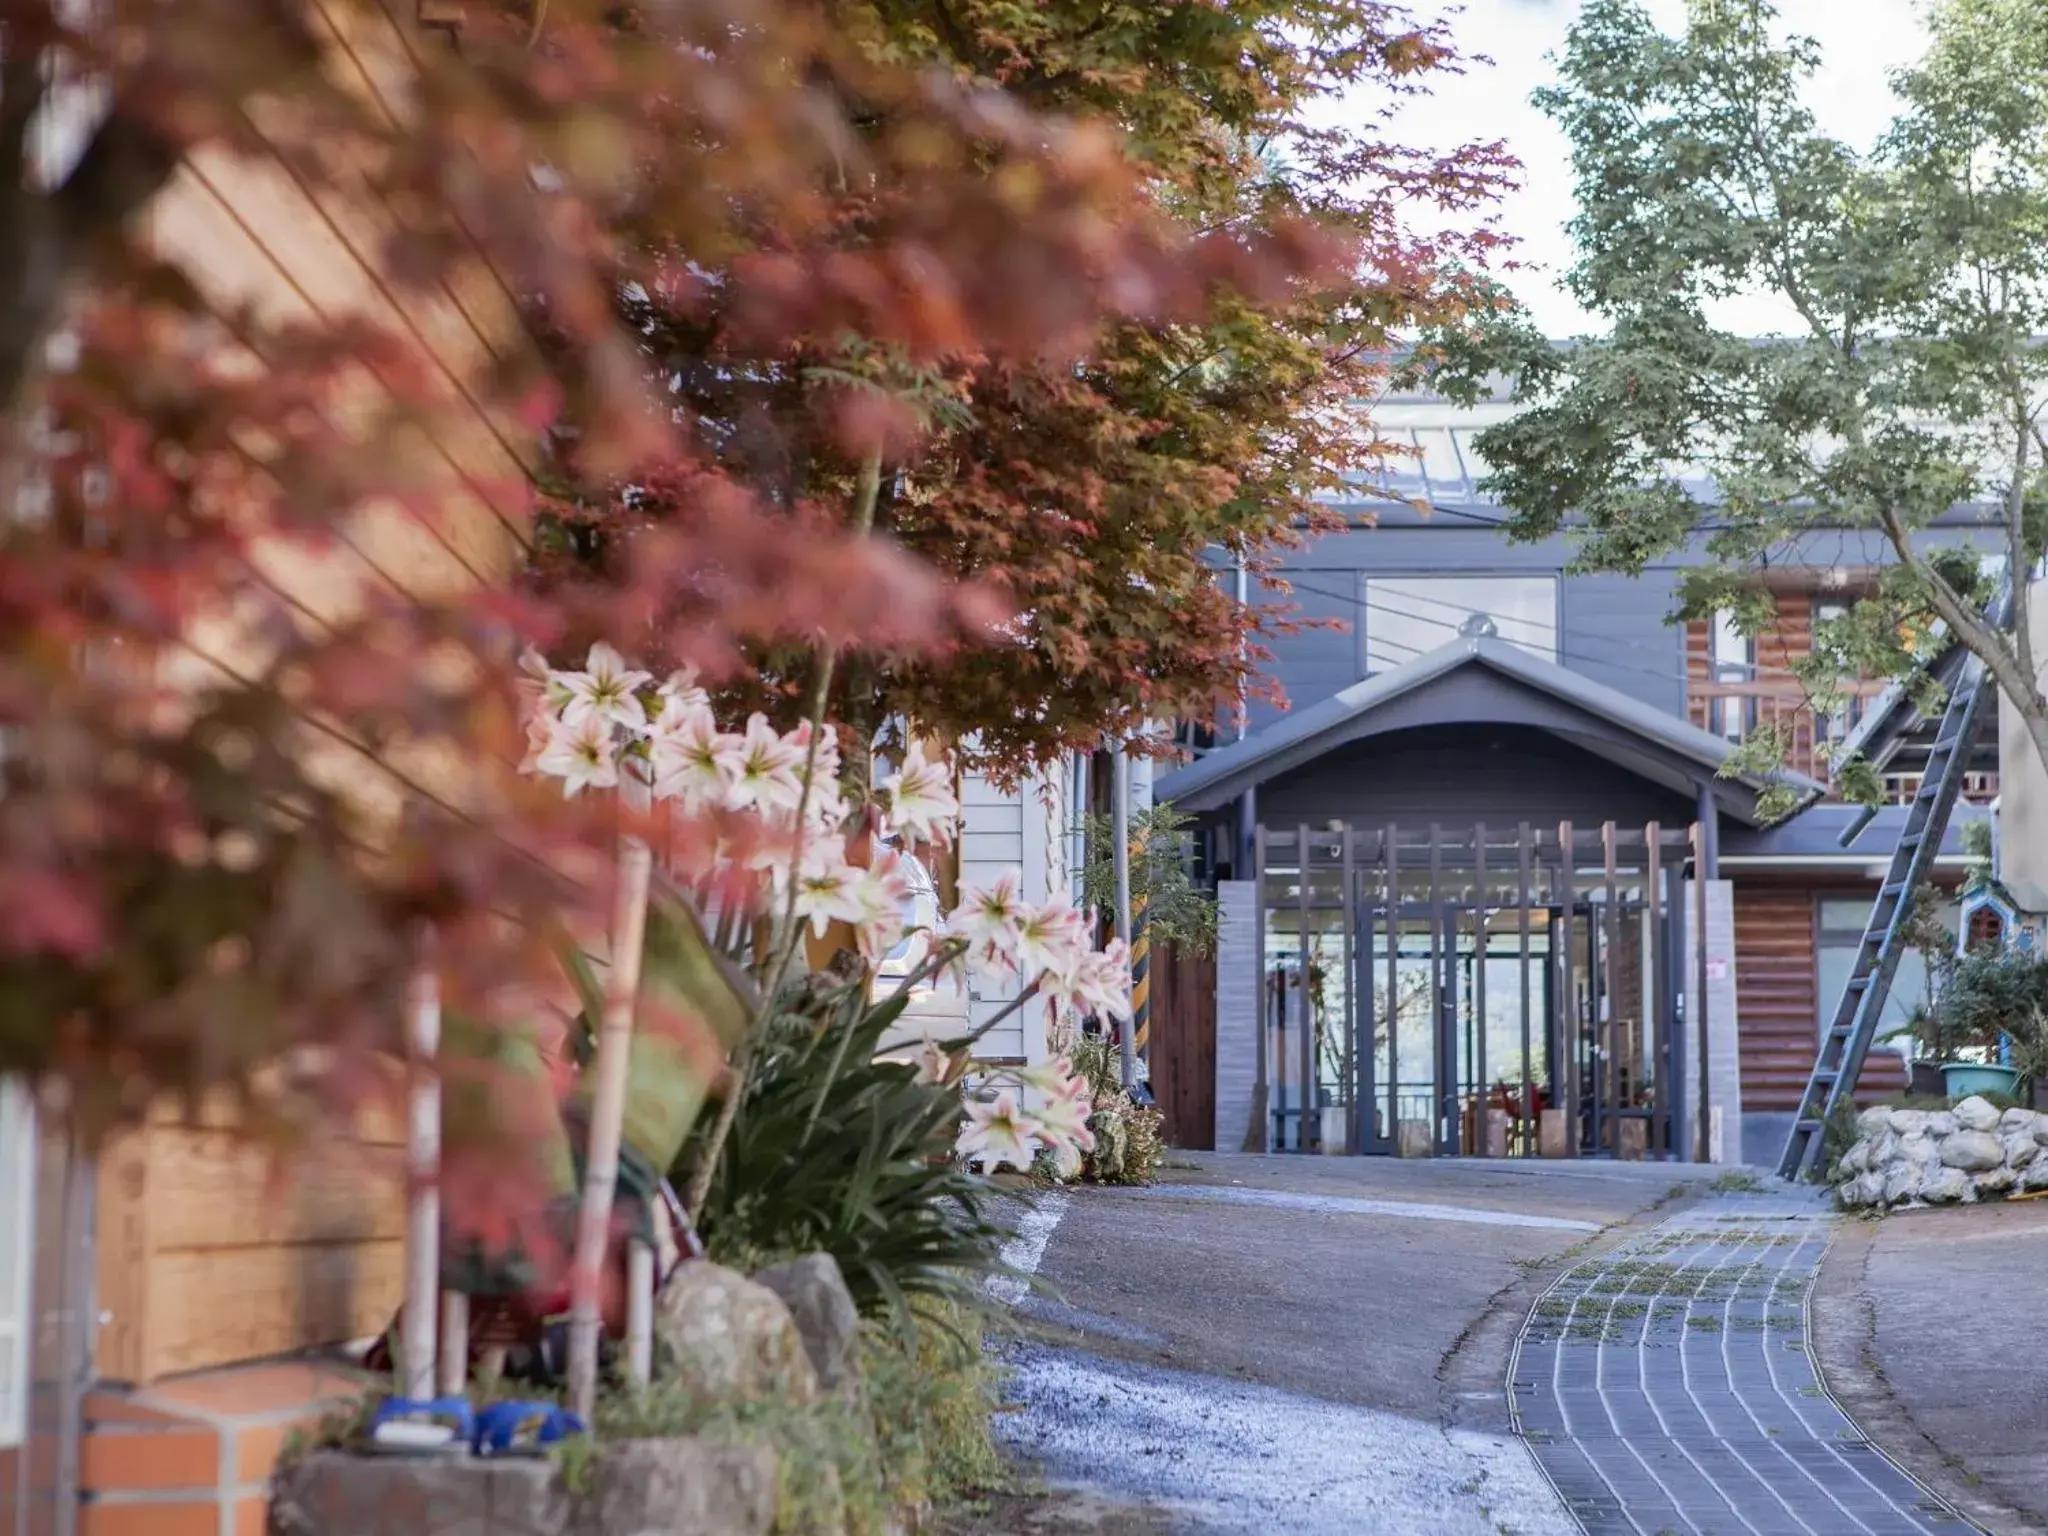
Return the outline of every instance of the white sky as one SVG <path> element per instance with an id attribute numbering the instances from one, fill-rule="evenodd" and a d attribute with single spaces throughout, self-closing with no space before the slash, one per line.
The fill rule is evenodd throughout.
<path id="1" fill-rule="evenodd" d="M 1562 133 L 1528 100 L 1533 91 L 1555 78 L 1551 54 L 1561 50 L 1579 0 L 1466 0 L 1449 22 L 1461 52 L 1488 56 L 1492 63 L 1471 63 L 1463 76 L 1439 76 L 1430 94 L 1403 105 L 1395 123 L 1400 140 L 1445 150 L 1464 142 L 1504 139 L 1523 166 L 1522 189 L 1499 205 L 1499 225 L 1521 242 L 1515 256 L 1535 269 L 1509 275 L 1510 284 L 1546 333 L 1556 338 L 1582 334 L 1595 327 L 1558 281 L 1572 257 L 1564 226 L 1574 211 L 1568 151 Z M 1923 0 L 1780 0 L 1779 13 L 1787 29 L 1819 40 L 1824 64 L 1812 81 L 1809 97 L 1822 129 L 1866 148 L 1886 126 L 1897 106 L 1887 84 L 1890 71 L 1915 59 L 1924 45 Z M 1767 299 L 1735 301 L 1714 313 L 1716 321 L 1743 334 L 1760 335 L 1791 329 L 1792 319 Z M 1683 0 L 1650 0 L 1650 10 L 1667 30 L 1676 30 L 1684 15 Z M 1428 0 L 1419 0 L 1417 13 L 1430 14 Z"/>

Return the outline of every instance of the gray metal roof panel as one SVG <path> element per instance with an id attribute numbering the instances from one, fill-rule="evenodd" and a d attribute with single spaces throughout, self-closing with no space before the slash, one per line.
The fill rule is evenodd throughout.
<path id="1" fill-rule="evenodd" d="M 1154 793 L 1162 800 L 1186 799 L 1241 776 L 1260 783 L 1259 767 L 1274 763 L 1273 774 L 1287 770 L 1276 761 L 1336 729 L 1465 666 L 1480 665 L 1571 705 L 1716 774 L 1734 750 L 1727 740 L 1599 682 L 1494 637 L 1462 637 L 1392 669 L 1377 673 L 1306 709 L 1158 778 Z M 1738 781 L 1755 791 L 1778 783 L 1817 796 L 1825 786 L 1788 770 L 1765 779 L 1745 776 Z"/>

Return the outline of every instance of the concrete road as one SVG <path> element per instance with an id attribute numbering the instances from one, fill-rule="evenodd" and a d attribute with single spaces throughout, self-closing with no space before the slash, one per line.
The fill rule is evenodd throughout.
<path id="1" fill-rule="evenodd" d="M 1109 1531 L 1239 1531 L 1542 1536 L 1576 1530 L 1508 1428 L 1503 1388 L 1511 1345 L 1532 1300 L 1566 1259 L 1651 1211 L 1704 1172 L 1663 1165 L 1196 1155 L 1153 1190 L 1075 1190 L 1053 1226 L 1032 1236 L 1046 1291 L 1019 1304 L 1025 1334 L 1010 1349 L 1016 1410 L 1000 1420 L 1008 1441 L 1056 1486 L 1086 1491 L 1089 1514 L 1067 1528 Z M 982 1529 L 1059 1529 L 1008 1510 Z"/>
<path id="2" fill-rule="evenodd" d="M 1881 1220 L 1844 1220 L 1824 1264 L 1814 1304 L 1813 1331 L 1827 1385 L 1874 1441 L 1983 1527 L 1999 1534 L 2048 1532 L 2048 1374 L 2042 1368 L 2048 1325 L 2041 1303 L 2048 1280 L 2048 1201 L 2020 1200 L 1892 1213 Z"/>

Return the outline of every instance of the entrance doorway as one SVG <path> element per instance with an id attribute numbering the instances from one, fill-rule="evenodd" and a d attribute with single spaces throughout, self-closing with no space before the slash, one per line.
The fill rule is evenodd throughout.
<path id="1" fill-rule="evenodd" d="M 1669 1157 L 1683 1154 L 1684 1009 L 1682 865 L 1693 844 L 1689 829 L 1572 827 L 1530 827 L 1261 829 L 1258 841 L 1266 1010 L 1262 1055 L 1273 1146 L 1400 1155 Z"/>

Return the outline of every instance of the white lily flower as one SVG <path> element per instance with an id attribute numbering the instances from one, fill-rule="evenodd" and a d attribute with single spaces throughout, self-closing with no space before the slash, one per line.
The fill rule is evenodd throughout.
<path id="1" fill-rule="evenodd" d="M 954 791 L 954 769 L 951 757 L 927 758 L 922 743 L 912 743 L 898 772 L 884 777 L 876 786 L 877 798 L 881 801 L 895 830 L 908 840 L 950 845 L 954 839 L 961 809 Z"/>
<path id="2" fill-rule="evenodd" d="M 876 965 L 895 948 L 907 930 L 905 912 L 912 896 L 912 885 L 898 855 L 890 853 L 876 858 L 858 886 L 863 912 L 856 924 L 862 958 L 870 965 Z"/>
<path id="3" fill-rule="evenodd" d="M 864 871 L 849 865 L 838 847 L 826 846 L 807 851 L 795 883 L 794 914 L 799 921 L 808 920 L 814 936 L 822 936 L 835 920 L 857 925 L 868 911 L 862 890 Z"/>
<path id="4" fill-rule="evenodd" d="M 757 712 L 750 717 L 745 733 L 737 742 L 738 755 L 735 778 L 728 792 L 728 803 L 735 809 L 753 808 L 765 815 L 793 813 L 801 795 L 802 748 L 795 747 L 772 728 L 765 716 Z"/>
<path id="5" fill-rule="evenodd" d="M 610 788 L 618 784 L 618 757 L 610 724 L 600 716 L 588 713 L 556 722 L 548 745 L 535 759 L 535 771 L 564 780 L 564 798 L 571 797 L 585 787 Z"/>
<path id="6" fill-rule="evenodd" d="M 970 958 L 977 952 L 986 950 L 1015 967 L 1019 945 L 1019 929 L 1027 909 L 1020 896 L 1021 874 L 1011 870 L 986 887 L 968 887 L 945 925 L 948 936 L 968 941 Z"/>
<path id="7" fill-rule="evenodd" d="M 1007 1164 L 1021 1171 L 1028 1170 L 1040 1143 L 1031 1125 L 1020 1111 L 1012 1094 L 1004 1092 L 988 1103 L 971 1100 L 967 1103 L 967 1120 L 956 1141 L 956 1150 L 964 1159 L 982 1162 L 990 1172 Z"/>
<path id="8" fill-rule="evenodd" d="M 1082 918 L 1065 897 L 1057 897 L 1043 905 L 1022 907 L 1016 927 L 1016 947 L 1014 956 L 1019 972 L 1027 978 L 1046 973 L 1060 975 L 1072 970 L 1086 951 L 1086 940 Z"/>
<path id="9" fill-rule="evenodd" d="M 708 706 L 695 708 L 673 695 L 664 699 L 649 727 L 648 750 L 656 796 L 679 799 L 690 809 L 723 805 L 740 772 L 740 740 L 719 730 Z"/>
<path id="10" fill-rule="evenodd" d="M 1056 1148 L 1069 1147 L 1084 1153 L 1094 1149 L 1094 1138 L 1086 1123 L 1092 1109 L 1091 1098 L 1084 1092 L 1076 1096 L 1050 1096 L 1042 1107 L 1028 1112 L 1023 1117 L 1032 1134 L 1045 1145 Z"/>
<path id="11" fill-rule="evenodd" d="M 589 650 L 584 671 L 557 673 L 554 677 L 570 696 L 563 710 L 566 719 L 590 714 L 635 731 L 644 731 L 648 721 L 637 691 L 652 681 L 652 673 L 627 667 L 623 657 L 610 645 L 600 641 Z"/>
<path id="12" fill-rule="evenodd" d="M 1129 953 L 1122 940 L 1115 940 L 1103 951 L 1081 951 L 1067 968 L 1047 974 L 1041 983 L 1041 988 L 1061 1006 L 1083 1016 L 1098 1015 L 1121 1020 L 1131 1015 Z"/>
<path id="13" fill-rule="evenodd" d="M 697 682 L 697 675 L 694 668 L 685 668 L 672 673 L 659 687 L 658 693 L 665 705 L 673 703 L 685 712 L 700 710 L 708 711 L 710 707 L 709 695 Z"/>

